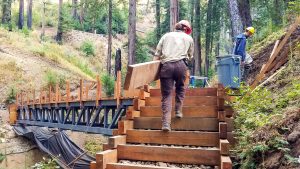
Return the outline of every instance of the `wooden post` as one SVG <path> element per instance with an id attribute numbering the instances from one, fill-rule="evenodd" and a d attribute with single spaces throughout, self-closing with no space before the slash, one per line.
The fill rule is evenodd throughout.
<path id="1" fill-rule="evenodd" d="M 217 97 L 218 101 L 217 99 L 218 109 L 219 111 L 223 111 L 224 109 L 224 105 L 225 101 L 224 96 L 225 96 L 225 92 L 224 88 L 222 84 L 218 84 L 217 87 L 218 85 L 217 93 L 218 99 Z"/>
<path id="2" fill-rule="evenodd" d="M 117 105 L 118 107 L 120 103 L 121 91 L 121 71 L 118 71 L 117 73 L 116 88 L 116 93 L 115 93 L 117 101 Z"/>
<path id="3" fill-rule="evenodd" d="M 84 80 L 80 79 L 80 86 L 79 90 L 80 90 L 79 96 L 80 106 L 82 106 L 83 96 L 83 81 Z"/>
<path id="4" fill-rule="evenodd" d="M 66 106 L 68 107 L 69 106 L 70 98 L 70 85 L 69 81 L 66 81 Z"/>
<path id="5" fill-rule="evenodd" d="M 23 91 L 21 91 L 21 105 L 23 108 L 24 104 L 23 95 Z"/>
<path id="6" fill-rule="evenodd" d="M 220 139 L 227 139 L 227 123 L 224 122 L 220 122 L 219 125 L 219 135 Z"/>
<path id="7" fill-rule="evenodd" d="M 56 84 L 55 98 L 56 107 L 57 106 L 59 99 L 59 86 L 60 85 Z"/>
<path id="8" fill-rule="evenodd" d="M 105 169 L 107 164 L 110 163 L 116 163 L 118 159 L 117 154 L 117 150 L 109 150 L 99 153 L 96 154 L 97 169 Z"/>
<path id="9" fill-rule="evenodd" d="M 88 91 L 89 93 L 89 85 L 87 83 L 85 86 L 85 99 L 83 100 L 87 101 L 89 96 Z"/>
<path id="10" fill-rule="evenodd" d="M 97 82 L 96 96 L 96 106 L 99 106 L 99 101 L 101 98 L 101 85 L 99 77 L 99 75 L 96 76 L 96 82 L 97 80 L 96 84 Z"/>
<path id="11" fill-rule="evenodd" d="M 219 144 L 220 148 L 220 152 L 222 156 L 223 155 L 228 156 L 229 154 L 229 149 L 230 145 L 228 140 L 226 139 L 221 139 L 220 142 L 220 146 Z"/>
<path id="12" fill-rule="evenodd" d="M 51 97 L 52 93 L 51 95 L 52 91 L 52 87 L 50 85 L 49 90 L 49 103 L 53 102 L 52 101 L 52 95 Z"/>
<path id="13" fill-rule="evenodd" d="M 33 105 L 35 105 L 36 101 L 36 99 L 35 88 L 33 91 Z"/>
<path id="14" fill-rule="evenodd" d="M 18 103 L 19 95 L 17 92 L 16 97 L 16 104 L 18 107 Z"/>
<path id="15" fill-rule="evenodd" d="M 40 88 L 40 90 L 39 103 L 41 107 L 42 101 L 42 92 Z"/>
<path id="16" fill-rule="evenodd" d="M 30 94 L 26 93 L 26 101 L 27 99 L 26 103 L 27 107 L 30 103 L 29 100 L 29 95 Z"/>

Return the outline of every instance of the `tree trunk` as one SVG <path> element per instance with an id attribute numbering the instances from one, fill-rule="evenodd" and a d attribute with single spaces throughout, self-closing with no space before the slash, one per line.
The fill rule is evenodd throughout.
<path id="1" fill-rule="evenodd" d="M 11 27 L 11 8 L 12 0 L 3 0 L 2 3 L 2 24 L 8 24 L 9 26 L 10 32 L 12 28 Z"/>
<path id="2" fill-rule="evenodd" d="M 73 19 L 78 19 L 78 11 L 77 13 L 78 0 L 72 0 L 72 15 Z"/>
<path id="3" fill-rule="evenodd" d="M 209 64 L 210 51 L 211 47 L 210 48 L 211 42 L 211 38 L 212 16 L 213 11 L 212 10 L 213 4 L 212 0 L 209 0 L 208 3 L 207 13 L 207 17 L 206 34 L 206 38 L 205 42 L 206 40 L 205 47 L 205 75 L 208 76 L 210 62 Z"/>
<path id="4" fill-rule="evenodd" d="M 27 12 L 27 27 L 28 29 L 32 29 L 32 4 L 33 6 L 32 0 L 28 0 L 28 4 L 26 5 L 28 5 Z"/>
<path id="5" fill-rule="evenodd" d="M 160 39 L 161 35 L 160 18 L 160 14 L 161 16 L 160 11 L 160 0 L 156 0 L 156 26 L 157 24 L 156 31 L 156 35 L 157 43 Z"/>
<path id="6" fill-rule="evenodd" d="M 109 0 L 109 8 L 108 23 L 108 45 L 107 60 L 107 70 L 108 74 L 111 74 L 111 61 L 112 45 L 112 0 Z"/>
<path id="7" fill-rule="evenodd" d="M 116 51 L 115 62 L 115 77 L 117 77 L 117 72 L 120 71 L 121 71 L 122 65 L 121 53 L 121 49 L 119 47 Z"/>
<path id="8" fill-rule="evenodd" d="M 281 8 L 281 4 L 280 0 L 274 0 L 273 3 L 274 1 L 273 5 L 274 4 L 272 17 L 272 21 L 274 24 L 274 25 L 278 26 L 282 24 L 282 15 Z"/>
<path id="9" fill-rule="evenodd" d="M 234 41 L 234 37 L 235 37 L 243 31 L 241 21 L 241 16 L 240 18 L 238 7 L 237 0 L 228 0 L 228 7 L 230 15 L 231 24 L 232 32 L 232 41 Z"/>
<path id="10" fill-rule="evenodd" d="M 244 28 L 251 26 L 252 26 L 252 21 L 250 7 L 250 0 L 238 0 L 238 2 L 239 14 L 240 14 L 243 27 Z"/>
<path id="11" fill-rule="evenodd" d="M 86 8 L 87 3 L 86 0 L 80 0 L 80 13 L 79 20 L 81 25 L 81 29 L 84 30 L 84 24 L 83 26 L 85 16 Z"/>
<path id="12" fill-rule="evenodd" d="M 58 27 L 56 41 L 60 44 L 62 43 L 62 39 L 63 29 L 62 31 L 63 27 L 62 29 L 63 16 L 62 12 L 63 12 L 62 10 L 63 0 L 59 0 L 59 12 L 58 23 Z"/>
<path id="13" fill-rule="evenodd" d="M 175 24 L 178 22 L 179 17 L 179 13 L 178 0 L 170 0 L 170 31 L 174 31 Z"/>
<path id="14" fill-rule="evenodd" d="M 20 0 L 19 9 L 19 14 L 18 25 L 18 29 L 23 29 L 24 23 L 24 0 Z"/>
<path id="15" fill-rule="evenodd" d="M 194 71 L 195 75 L 200 75 L 202 74 L 201 69 L 202 60 L 201 55 L 201 33 L 200 16 L 200 1 L 198 0 L 196 0 L 196 2 L 194 6 L 195 10 L 195 15 L 194 32 L 194 60 L 195 58 Z"/>
<path id="16" fill-rule="evenodd" d="M 131 65 L 135 63 L 136 45 L 135 47 L 136 41 L 136 0 L 130 0 L 129 3 L 129 18 L 128 35 L 129 39 L 128 40 L 128 65 Z"/>
<path id="17" fill-rule="evenodd" d="M 195 0 L 189 0 L 190 10 L 190 15 L 189 13 L 190 17 L 189 15 L 190 22 L 192 25 L 193 28 L 195 26 L 193 25 L 194 23 L 195 7 Z"/>

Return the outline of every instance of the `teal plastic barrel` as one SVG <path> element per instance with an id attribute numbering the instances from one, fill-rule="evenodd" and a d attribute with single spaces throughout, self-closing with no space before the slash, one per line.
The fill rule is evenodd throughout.
<path id="1" fill-rule="evenodd" d="M 240 87 L 241 77 L 241 73 L 240 66 L 241 60 L 240 56 L 236 55 L 224 55 L 226 56 L 221 56 L 217 57 L 216 63 L 217 73 L 218 78 L 219 82 L 223 84 L 225 87 L 234 88 L 238 88 Z"/>

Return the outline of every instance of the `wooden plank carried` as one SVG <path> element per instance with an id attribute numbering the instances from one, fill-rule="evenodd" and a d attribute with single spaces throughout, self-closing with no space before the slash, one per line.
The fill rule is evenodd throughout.
<path id="1" fill-rule="evenodd" d="M 251 87 L 252 91 L 260 82 L 263 78 L 265 73 L 269 70 L 270 65 L 272 64 L 274 60 L 280 52 L 284 46 L 287 42 L 291 35 L 296 29 L 300 23 L 300 17 L 298 17 L 295 22 L 290 28 L 288 32 L 286 34 L 284 38 L 280 43 L 279 46 L 278 43 L 280 42 L 276 41 L 276 42 L 273 50 L 271 54 L 270 58 L 266 64 L 262 69 L 261 71 L 257 76 L 254 82 L 252 83 Z M 278 47 L 276 46 L 278 45 Z"/>
<path id="2" fill-rule="evenodd" d="M 105 169 L 172 169 L 168 167 L 149 166 L 147 164 L 146 166 L 140 165 L 125 164 L 115 163 L 110 163 L 112 164 L 107 164 L 107 168 Z"/>
<path id="3" fill-rule="evenodd" d="M 193 117 L 191 118 L 185 117 L 180 119 L 174 118 L 172 118 L 171 127 L 174 130 L 186 130 L 205 131 L 218 131 L 219 129 L 219 120 L 216 118 L 205 118 Z M 134 119 L 134 128 L 137 129 L 149 129 L 160 130 L 162 126 L 162 121 L 160 117 L 139 117 Z"/>
<path id="4" fill-rule="evenodd" d="M 190 89 L 186 89 L 185 94 L 187 96 L 217 96 L 217 88 L 188 88 Z M 161 96 L 161 89 L 151 89 L 150 91 L 150 95 L 151 97 L 156 96 Z M 174 89 L 172 94 L 175 95 L 175 91 Z"/>
<path id="5" fill-rule="evenodd" d="M 177 145 L 201 146 L 213 147 L 217 147 L 219 143 L 219 136 L 218 132 L 209 132 L 187 131 L 176 131 L 164 132 L 160 130 L 128 130 L 127 133 L 127 143 L 141 143 L 156 144 Z"/>
<path id="6" fill-rule="evenodd" d="M 212 149 L 204 149 L 198 148 L 190 149 L 192 148 L 170 147 L 153 146 L 131 145 L 120 145 L 117 147 L 118 153 L 118 159 L 129 160 L 151 161 L 168 162 L 172 163 L 193 164 L 214 165 L 219 165 L 220 161 L 220 152 L 218 148 Z"/>
<path id="7" fill-rule="evenodd" d="M 186 106 L 192 106 L 207 105 L 211 106 L 212 105 L 217 105 L 217 97 L 215 96 L 188 96 L 186 97 L 185 97 L 183 105 Z M 146 98 L 146 106 L 161 106 L 161 97 L 148 97 L 150 98 Z M 172 101 L 173 106 L 175 103 L 175 97 Z"/>
<path id="8" fill-rule="evenodd" d="M 184 117 L 205 117 L 209 118 L 210 117 L 212 118 L 217 117 L 217 106 L 183 106 L 182 108 L 182 112 Z M 140 116 L 143 117 L 161 117 L 162 115 L 162 113 L 161 106 L 144 106 L 146 107 L 141 107 L 141 111 Z M 176 117 L 175 116 L 174 106 L 172 109 L 172 117 Z"/>
<path id="9" fill-rule="evenodd" d="M 160 61 L 153 61 L 149 62 L 132 65 L 129 65 L 128 68 L 125 80 L 124 89 L 127 90 L 132 90 L 150 83 L 158 79 L 159 72 L 160 68 Z"/>

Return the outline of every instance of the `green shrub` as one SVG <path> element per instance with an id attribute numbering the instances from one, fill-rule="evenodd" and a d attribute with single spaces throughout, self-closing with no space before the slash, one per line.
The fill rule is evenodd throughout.
<path id="1" fill-rule="evenodd" d="M 57 169 L 61 168 L 59 167 L 54 159 L 47 159 L 43 157 L 43 161 L 40 162 L 35 164 L 35 165 L 31 167 L 34 169 Z"/>
<path id="2" fill-rule="evenodd" d="M 46 82 L 46 84 L 47 88 L 52 87 L 54 89 L 56 85 L 58 82 L 57 73 L 50 70 L 47 70 L 45 74 L 44 79 Z"/>
<path id="3" fill-rule="evenodd" d="M 91 155 L 95 156 L 97 152 L 101 152 L 102 150 L 102 144 L 98 142 L 95 140 L 89 140 L 85 142 L 84 147 Z"/>
<path id="4" fill-rule="evenodd" d="M 17 91 L 15 87 L 14 86 L 10 88 L 7 96 L 6 101 L 7 104 L 11 104 L 16 102 L 16 97 Z"/>
<path id="5" fill-rule="evenodd" d="M 102 84 L 105 92 L 107 96 L 113 96 L 114 92 L 114 86 L 115 84 L 114 77 L 107 74 L 106 74 L 102 76 L 101 79 Z"/>
<path id="6" fill-rule="evenodd" d="M 4 154 L 0 153 L 0 162 L 2 162 L 6 157 Z"/>
<path id="7" fill-rule="evenodd" d="M 86 42 L 83 42 L 80 48 L 81 51 L 87 56 L 94 56 L 95 54 L 95 48 L 93 44 L 91 43 L 93 42 L 88 41 L 84 41 Z"/>
<path id="8" fill-rule="evenodd" d="M 152 59 L 149 53 L 149 49 L 147 45 L 146 44 L 144 39 L 138 37 L 137 39 L 136 48 L 136 61 L 137 63 L 141 63 L 149 61 Z"/>

